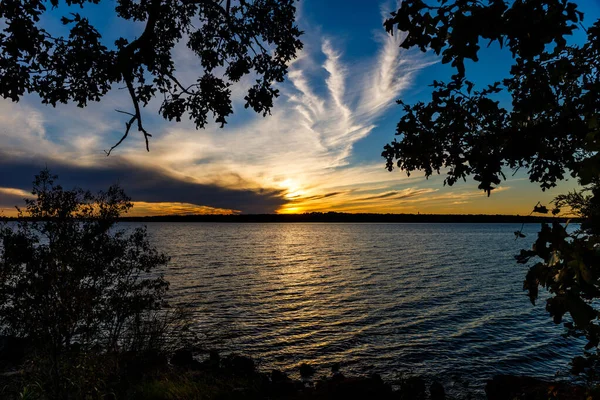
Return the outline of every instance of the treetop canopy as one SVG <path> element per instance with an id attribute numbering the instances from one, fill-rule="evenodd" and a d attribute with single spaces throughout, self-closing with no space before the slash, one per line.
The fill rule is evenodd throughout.
<path id="1" fill-rule="evenodd" d="M 142 110 L 154 96 L 161 99 L 160 113 L 165 119 L 180 121 L 186 113 L 198 128 L 203 128 L 211 116 L 223 126 L 232 112 L 231 87 L 247 75 L 255 77 L 255 83 L 247 90 L 245 106 L 265 115 L 270 111 L 278 91 L 273 85 L 284 80 L 288 64 L 303 46 L 299 39 L 301 32 L 295 24 L 295 0 L 116 0 L 114 12 L 121 19 L 144 23 L 143 31 L 136 37 L 119 37 L 111 47 L 103 42 L 101 33 L 80 11 L 91 3 L 97 4 L 101 0 L 0 0 L 0 46 L 0 96 L 17 102 L 26 93 L 38 93 L 43 103 L 54 105 L 71 102 L 81 107 L 99 100 L 118 84 L 125 85 L 132 102 L 132 110 L 118 110 L 130 116 L 121 143 L 135 124 L 146 140 L 146 148 L 151 135 L 142 124 Z M 179 81 L 172 49 L 182 40 L 198 59 L 198 78 L 192 82 Z M 70 6 L 73 10 L 60 20 L 70 30 L 67 36 L 54 35 L 41 21 L 46 12 L 60 5 Z"/>
<path id="2" fill-rule="evenodd" d="M 442 62 L 451 64 L 457 70 L 448 83 L 434 81 L 431 101 L 407 105 L 402 102 L 404 113 L 395 132 L 401 138 L 385 146 L 383 153 L 389 170 L 396 166 L 408 172 L 424 170 L 426 177 L 447 169 L 446 184 L 450 185 L 469 176 L 479 183 L 479 188 L 489 193 L 505 178 L 503 170 L 527 169 L 530 180 L 539 183 L 543 190 L 552 187 L 569 173 L 586 184 L 597 177 L 600 171 L 597 151 L 600 147 L 598 117 L 600 109 L 600 20 L 585 28 L 581 24 L 583 16 L 574 3 L 564 0 L 477 1 L 473 0 L 437 1 L 406 0 L 385 24 L 389 32 L 395 27 L 408 32 L 403 48 L 419 47 L 423 51 L 430 49 L 442 57 Z M 480 46 L 495 42 L 508 49 L 513 59 L 510 75 L 485 88 L 476 89 L 465 68 L 465 59 L 477 61 Z M 588 41 L 581 46 L 569 44 L 567 37 L 581 27 L 586 30 Z M 512 98 L 512 106 L 505 109 L 493 95 L 506 90 Z"/>

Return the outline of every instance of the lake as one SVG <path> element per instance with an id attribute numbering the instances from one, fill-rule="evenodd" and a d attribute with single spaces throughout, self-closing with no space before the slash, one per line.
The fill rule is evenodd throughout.
<path id="1" fill-rule="evenodd" d="M 148 230 L 155 245 L 173 257 L 165 276 L 171 283 L 172 302 L 192 305 L 197 328 L 207 335 L 207 346 L 251 356 L 265 369 L 278 368 L 293 374 L 301 362 L 311 363 L 322 374 L 328 374 L 333 363 L 340 362 L 344 374 L 380 373 L 387 380 L 394 380 L 402 373 L 414 373 L 441 380 L 449 389 L 465 379 L 480 393 L 486 379 L 501 373 L 548 377 L 567 372 L 569 359 L 579 353 L 582 345 L 561 337 L 564 327 L 554 324 L 544 309 L 543 298 L 534 308 L 522 288 L 527 266 L 517 264 L 513 257 L 522 248 L 529 248 L 540 224 L 526 224 L 524 230 L 528 238 L 515 241 L 514 233 L 521 225 L 509 224 L 431 224 L 305 223 L 299 224 L 149 223 Z"/>

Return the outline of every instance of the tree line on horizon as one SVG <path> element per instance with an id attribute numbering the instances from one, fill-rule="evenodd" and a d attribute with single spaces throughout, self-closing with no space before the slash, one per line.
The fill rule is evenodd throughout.
<path id="1" fill-rule="evenodd" d="M 455 222 L 496 223 L 516 223 L 514 224 L 549 222 L 556 221 L 562 223 L 569 221 L 573 223 L 579 223 L 581 219 L 561 216 L 555 216 L 492 214 L 433 214 L 419 213 L 415 214 L 403 213 L 350 213 L 329 211 L 327 212 L 311 212 L 292 214 L 176 214 L 148 216 L 121 216 L 119 220 L 125 222 L 442 222 L 451 223 Z M 10 221 L 33 220 L 28 216 L 0 217 L 0 220 Z"/>

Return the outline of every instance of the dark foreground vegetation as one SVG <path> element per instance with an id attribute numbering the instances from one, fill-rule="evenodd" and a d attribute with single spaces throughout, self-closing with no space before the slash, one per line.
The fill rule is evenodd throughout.
<path id="1" fill-rule="evenodd" d="M 267 372 L 259 370 L 251 358 L 232 354 L 222 358 L 215 350 L 198 362 L 193 350 L 184 348 L 169 352 L 162 348 L 108 354 L 72 352 L 65 362 L 69 363 L 68 389 L 58 397 L 54 397 L 42 379 L 40 367 L 51 369 L 48 365 L 35 366 L 43 360 L 35 356 L 35 348 L 26 340 L 4 337 L 0 341 L 0 395 L 2 399 L 48 399 L 52 398 L 79 399 L 199 400 L 204 399 L 272 399 L 291 400 L 314 399 L 337 399 L 342 400 L 361 399 L 420 400 L 467 399 L 472 398 L 472 389 L 480 391 L 484 388 L 469 388 L 468 382 L 463 382 L 462 390 L 454 388 L 451 395 L 439 381 L 426 380 L 417 376 L 403 376 L 392 382 L 386 382 L 377 374 L 359 377 L 347 377 L 341 372 L 339 363 L 332 365 L 329 376 L 316 376 L 313 368 L 307 364 L 301 364 L 297 369 L 301 379 L 293 379 L 277 369 Z M 600 391 L 566 383 L 554 383 L 526 377 L 496 376 L 486 384 L 485 393 L 489 400 L 538 399 L 599 399 Z"/>
<path id="2" fill-rule="evenodd" d="M 215 350 L 199 362 L 191 349 L 180 349 L 170 353 L 160 349 L 147 350 L 138 352 L 126 352 L 110 354 L 71 353 L 69 361 L 72 365 L 68 379 L 69 391 L 56 398 L 74 399 L 187 400 L 219 399 L 228 400 L 246 399 L 315 400 L 367 400 L 371 399 L 394 400 L 421 400 L 468 399 L 473 398 L 473 389 L 481 392 L 482 388 L 469 388 L 468 382 L 462 382 L 462 389 L 453 388 L 450 395 L 440 382 L 427 380 L 417 376 L 403 376 L 392 382 L 386 382 L 377 374 L 359 377 L 347 377 L 340 370 L 340 365 L 333 364 L 329 376 L 315 376 L 313 367 L 302 363 L 297 369 L 301 379 L 293 379 L 277 369 L 267 372 L 259 370 L 252 359 L 238 355 L 220 356 Z M 0 339 L 0 395 L 2 399 L 45 399 L 54 398 L 45 386 L 33 364 L 41 360 L 31 357 L 34 350 L 28 343 L 18 339 L 5 337 Z M 600 399 L 600 390 L 578 386 L 564 382 L 549 382 L 533 378 L 509 376 L 497 376 L 487 382 L 485 389 L 486 397 L 491 400 L 527 399 L 532 400 L 561 399 Z"/>

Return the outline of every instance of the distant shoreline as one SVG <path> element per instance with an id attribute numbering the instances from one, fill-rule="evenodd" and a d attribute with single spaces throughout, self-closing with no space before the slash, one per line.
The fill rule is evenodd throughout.
<path id="1" fill-rule="evenodd" d="M 211 222 L 234 223 L 307 223 L 311 222 L 328 223 L 450 223 L 519 223 L 566 222 L 569 218 L 561 217 L 539 216 L 501 215 L 475 214 L 356 214 L 327 212 L 329 213 L 283 214 L 245 214 L 223 215 L 173 215 L 138 217 L 121 217 L 119 221 L 126 222 Z M 8 217 L 0 218 L 0 220 L 15 221 L 19 219 Z"/>

